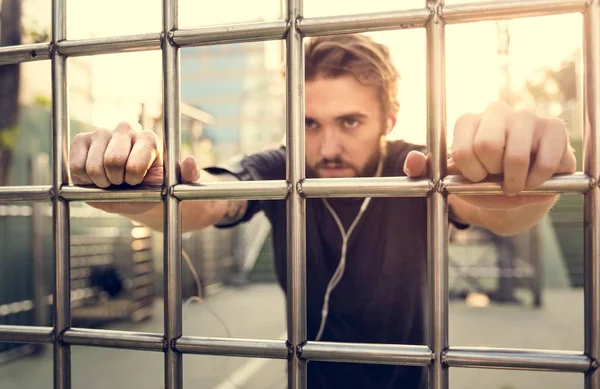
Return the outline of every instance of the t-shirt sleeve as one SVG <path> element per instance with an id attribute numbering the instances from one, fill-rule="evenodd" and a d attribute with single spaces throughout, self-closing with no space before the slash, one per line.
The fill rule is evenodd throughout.
<path id="1" fill-rule="evenodd" d="M 238 156 L 228 160 L 223 163 L 213 167 L 204 168 L 209 173 L 215 175 L 231 175 L 241 181 L 281 180 L 285 179 L 286 171 L 286 163 L 285 150 L 282 146 L 282 148 L 270 150 L 254 154 Z M 229 228 L 248 221 L 263 208 L 263 202 L 258 200 L 248 200 L 248 205 L 245 214 L 239 221 L 228 224 L 222 224 L 215 226 L 219 228 Z"/>

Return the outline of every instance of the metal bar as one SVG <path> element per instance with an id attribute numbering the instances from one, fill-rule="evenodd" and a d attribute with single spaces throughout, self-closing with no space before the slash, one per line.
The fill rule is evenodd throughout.
<path id="1" fill-rule="evenodd" d="M 181 200 L 218 199 L 241 199 L 264 200 L 278 200 L 285 199 L 291 190 L 291 188 L 286 181 L 276 180 L 268 181 L 251 181 L 229 182 L 207 182 L 196 185 L 190 185 L 186 184 L 176 185 L 173 190 L 173 195 Z"/>
<path id="2" fill-rule="evenodd" d="M 258 22 L 219 26 L 215 26 L 192 29 L 175 30 L 172 34 L 172 40 L 178 46 L 193 46 L 236 43 L 275 40 L 284 39 L 289 27 L 287 21 L 275 21 L 273 22 Z"/>
<path id="3" fill-rule="evenodd" d="M 0 65 L 4 65 L 41 60 L 46 60 L 50 58 L 50 43 L 37 43 L 35 44 L 31 44 L 12 46 L 0 47 Z"/>
<path id="4" fill-rule="evenodd" d="M 429 294 L 427 314 L 428 331 L 428 344 L 436 357 L 436 361 L 429 370 L 429 387 L 433 389 L 448 389 L 449 382 L 448 371 L 440 362 L 441 354 L 448 346 L 448 239 L 447 222 L 448 218 L 447 197 L 437 190 L 428 196 L 428 281 Z M 447 167 L 446 127 L 445 86 L 445 26 L 441 15 L 444 0 L 426 0 L 426 5 L 431 15 L 426 27 L 427 43 L 427 110 L 428 114 L 427 135 L 427 144 L 428 152 L 431 156 L 430 179 L 435 183 L 445 178 Z"/>
<path id="5" fill-rule="evenodd" d="M 356 343 L 348 344 L 344 343 L 322 342 L 314 342 L 310 341 L 302 346 L 301 358 L 311 361 L 321 361 L 355 363 L 407 365 L 414 366 L 429 366 L 435 360 L 435 356 L 427 346 L 400 345 L 380 344 L 360 344 Z"/>
<path id="6" fill-rule="evenodd" d="M 0 342 L 32 343 L 40 344 L 45 343 L 53 343 L 53 328 L 49 327 L 18 326 L 9 325 L 0 325 Z"/>
<path id="7" fill-rule="evenodd" d="M 584 340 L 584 351 L 594 362 L 596 369 L 585 376 L 585 389 L 600 389 L 600 369 L 597 368 L 600 361 L 600 214 L 600 192 L 597 185 L 584 195 Z M 600 4 L 598 0 L 590 1 L 584 15 L 584 28 L 583 47 L 585 68 L 584 75 L 584 146 L 583 171 L 598 182 L 600 171 L 600 137 L 598 133 L 600 122 Z"/>
<path id="8" fill-rule="evenodd" d="M 297 185 L 305 178 L 305 148 L 304 115 L 305 94 L 304 85 L 304 68 L 305 64 L 303 40 L 301 33 L 297 28 L 297 21 L 303 17 L 303 0 L 287 0 L 287 19 L 292 26 L 286 37 L 286 87 L 287 99 L 286 116 L 287 120 L 286 133 L 287 140 L 286 159 L 286 180 L 297 190 Z M 306 199 L 295 189 L 286 199 L 287 226 L 286 231 L 287 259 L 287 320 L 288 340 L 295 351 L 307 340 L 306 303 Z M 307 385 L 307 368 L 306 361 L 300 357 L 298 352 L 294 352 L 288 363 L 288 389 L 305 389 Z"/>
<path id="9" fill-rule="evenodd" d="M 32 201 L 48 201 L 52 199 L 53 189 L 51 186 L 9 186 L 5 187 L 0 187 L 0 202 Z"/>
<path id="10" fill-rule="evenodd" d="M 277 340 L 253 339 L 223 338 L 197 337 L 189 337 L 183 336 L 176 341 L 175 347 L 179 352 L 184 353 L 207 355 L 230 356 L 256 358 L 263 358 L 286 359 L 290 356 L 290 350 L 285 341 Z"/>
<path id="11" fill-rule="evenodd" d="M 586 5 L 586 0 L 506 0 L 504 1 L 491 1 L 461 4 L 446 5 L 443 9 L 443 15 L 444 21 L 448 24 L 463 23 L 483 21 L 491 21 L 516 18 L 523 18 L 541 16 L 546 16 L 570 13 L 583 12 Z"/>
<path id="12" fill-rule="evenodd" d="M 165 338 L 169 346 L 165 354 L 165 389 L 183 389 L 183 365 L 182 354 L 173 347 L 175 340 L 182 336 L 182 293 L 181 289 L 182 271 L 181 212 L 181 203 L 176 197 L 169 195 L 165 197 L 164 216 L 164 288 L 165 292 L 164 323 Z M 180 127 L 180 52 L 170 39 L 166 39 L 162 47 L 163 71 L 163 104 L 165 159 L 165 184 L 167 188 L 172 188 L 178 184 L 181 136 Z M 178 25 L 178 0 L 163 0 L 163 33 L 166 38 Z"/>
<path id="13" fill-rule="evenodd" d="M 60 54 L 67 56 L 84 56 L 104 54 L 110 54 L 141 51 L 154 50 L 160 49 L 161 43 L 161 33 L 148 33 L 144 34 L 89 39 L 64 41 L 58 43 L 57 49 Z"/>
<path id="14" fill-rule="evenodd" d="M 116 201 L 134 201 L 139 202 L 143 201 L 152 202 L 157 202 L 162 200 L 162 187 L 150 187 L 126 190 L 121 190 L 103 189 L 95 187 L 67 186 L 63 186 L 59 193 L 59 195 L 62 199 L 70 201 L 93 201 L 97 202 Z"/>
<path id="15" fill-rule="evenodd" d="M 79 328 L 73 328 L 66 331 L 63 336 L 63 342 L 71 345 L 92 346 L 137 350 L 160 351 L 164 351 L 166 347 L 164 338 L 161 334 L 142 333 L 91 329 Z"/>
<path id="16" fill-rule="evenodd" d="M 409 197 L 422 197 L 427 195 L 433 188 L 431 180 L 427 179 L 411 179 L 404 177 L 388 177 L 372 178 L 358 177 L 356 178 L 314 179 L 307 179 L 301 182 L 299 186 L 299 190 L 302 195 L 308 198 L 313 197 L 398 197 L 402 196 Z"/>
<path id="17" fill-rule="evenodd" d="M 594 181 L 587 175 L 579 172 L 574 174 L 561 176 L 556 176 L 542 184 L 537 190 L 524 190 L 521 194 L 538 194 L 561 193 L 584 193 L 594 187 Z M 498 195 L 503 194 L 501 179 L 496 178 L 486 180 L 485 182 L 473 183 L 460 176 L 448 176 L 443 179 L 443 187 L 446 192 L 450 194 L 463 195 Z"/>
<path id="18" fill-rule="evenodd" d="M 60 342 L 62 334 L 71 326 L 70 295 L 70 245 L 69 206 L 67 202 L 54 195 L 53 200 L 53 238 L 55 269 L 55 275 L 53 301 L 54 319 L 54 333 L 59 341 L 54 343 L 54 389 L 71 389 L 71 364 L 70 345 Z M 67 161 L 69 145 L 69 118 L 67 96 L 67 58 L 54 51 L 51 59 L 52 77 L 52 152 L 53 168 L 52 181 L 54 194 L 58 193 L 63 185 L 68 184 Z M 66 0 L 52 0 L 52 40 L 53 44 L 66 39 Z"/>
<path id="19" fill-rule="evenodd" d="M 302 19 L 298 21 L 298 27 L 301 33 L 305 36 L 317 36 L 339 34 L 405 29 L 418 28 L 424 27 L 429 17 L 429 11 L 422 9 L 398 11 L 369 13 L 353 15 L 319 17 Z"/>
<path id="20" fill-rule="evenodd" d="M 582 353 L 562 351 L 526 350 L 490 348 L 451 347 L 442 355 L 442 363 L 446 364 L 451 367 L 489 368 L 545 371 L 562 372 L 575 372 L 584 373 L 590 370 L 591 364 L 590 358 Z"/>

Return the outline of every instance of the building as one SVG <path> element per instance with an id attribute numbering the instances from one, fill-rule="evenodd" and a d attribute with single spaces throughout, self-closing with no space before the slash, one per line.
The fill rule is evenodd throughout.
<path id="1" fill-rule="evenodd" d="M 181 91 L 182 101 L 211 114 L 215 122 L 204 129 L 204 135 L 212 142 L 219 159 L 226 159 L 238 153 L 251 153 L 280 141 L 285 131 L 285 80 L 281 71 L 282 67 L 281 56 L 282 42 L 256 42 L 250 43 L 187 48 L 181 50 Z"/>

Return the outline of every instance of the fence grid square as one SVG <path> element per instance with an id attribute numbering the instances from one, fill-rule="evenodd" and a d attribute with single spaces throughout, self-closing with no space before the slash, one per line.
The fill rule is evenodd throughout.
<path id="1" fill-rule="evenodd" d="M 52 201 L 55 274 L 53 306 L 55 321 L 53 327 L 0 326 L 0 341 L 54 344 L 54 389 L 71 389 L 71 344 L 163 352 L 165 357 L 165 389 L 183 388 L 182 354 L 226 355 L 288 359 L 288 388 L 306 388 L 307 361 L 312 360 L 429 366 L 431 389 L 448 389 L 448 367 L 501 368 L 585 373 L 585 389 L 600 389 L 600 191 L 598 187 L 600 168 L 600 139 L 597 127 L 600 122 L 600 0 L 514 0 L 445 5 L 443 0 L 424 0 L 423 9 L 311 18 L 304 18 L 302 0 L 287 0 L 287 18 L 283 20 L 187 29 L 178 29 L 178 0 L 163 0 L 163 29 L 157 33 L 84 40 L 67 40 L 66 0 L 52 0 L 52 27 L 51 42 L 0 48 L 0 65 L 50 59 L 52 72 L 52 186 L 0 187 L 0 202 Z M 584 266 L 585 348 L 580 352 L 461 347 L 448 345 L 448 289 L 447 194 L 502 194 L 500 185 L 494 182 L 470 183 L 458 177 L 446 177 L 445 44 L 445 24 L 552 15 L 581 12 L 584 23 L 584 170 L 572 175 L 552 178 L 535 192 L 560 193 L 582 193 L 584 197 Z M 304 172 L 304 37 L 358 32 L 425 28 L 427 36 L 427 147 L 432 156 L 430 177 L 419 180 L 392 178 L 306 179 Z M 428 298 L 427 302 L 428 346 L 307 342 L 306 317 L 306 261 L 305 200 L 311 197 L 349 197 L 354 196 L 426 196 L 428 200 Z M 177 163 L 180 159 L 180 47 L 283 39 L 286 44 L 287 120 L 286 181 L 243 183 L 212 183 L 198 187 L 179 184 L 177 176 Z M 287 299 L 288 331 L 287 341 L 246 339 L 187 337 L 182 334 L 181 257 L 181 201 L 224 198 L 255 199 L 287 199 L 287 242 L 288 290 Z M 163 106 L 166 171 L 163 189 L 108 191 L 70 186 L 67 171 L 69 136 L 67 89 L 67 57 L 159 49 L 162 53 L 163 79 Z M 70 306 L 69 201 L 108 200 L 145 200 L 164 201 L 164 278 L 165 302 L 163 334 L 153 334 L 72 328 Z"/>

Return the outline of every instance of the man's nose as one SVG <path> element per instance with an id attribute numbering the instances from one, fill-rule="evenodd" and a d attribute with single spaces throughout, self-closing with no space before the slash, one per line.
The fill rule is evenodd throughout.
<path id="1" fill-rule="evenodd" d="M 335 131 L 325 130 L 323 138 L 321 148 L 321 157 L 325 159 L 332 159 L 336 157 L 340 154 L 342 150 L 340 142 L 338 137 Z"/>

